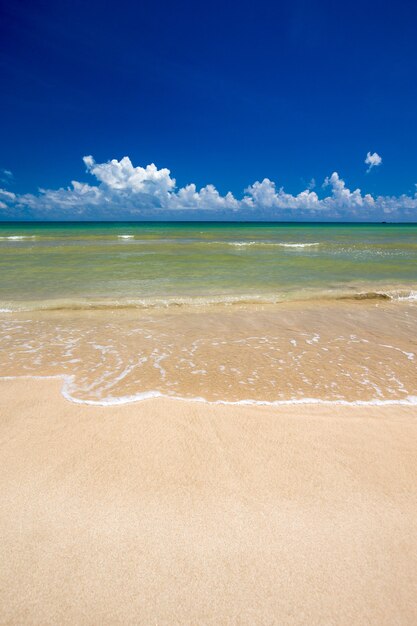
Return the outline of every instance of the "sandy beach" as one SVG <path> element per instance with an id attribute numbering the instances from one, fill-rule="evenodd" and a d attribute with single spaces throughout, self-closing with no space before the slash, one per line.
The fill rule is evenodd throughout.
<path id="1" fill-rule="evenodd" d="M 411 624 L 417 622 L 417 487 L 416 482 L 417 408 L 402 406 L 367 407 L 308 406 L 266 407 L 222 406 L 173 400 L 156 399 L 118 407 L 90 407 L 67 402 L 60 394 L 60 380 L 19 379 L 0 382 L 1 497 L 0 622 L 6 624 Z"/>
<path id="2" fill-rule="evenodd" d="M 417 109 L 416 105 L 417 3 L 256 2 L 63 2 L 18 0 L 0 3 L 1 142 L 0 175 L 0 626 L 417 626 Z"/>

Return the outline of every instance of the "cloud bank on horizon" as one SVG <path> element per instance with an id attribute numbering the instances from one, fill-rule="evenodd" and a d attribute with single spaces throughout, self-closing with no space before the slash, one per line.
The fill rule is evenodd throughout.
<path id="1" fill-rule="evenodd" d="M 95 184 L 73 181 L 69 187 L 56 189 L 40 189 L 38 194 L 16 194 L 5 189 L 0 189 L 0 219 L 82 220 L 87 219 L 197 219 L 251 219 L 306 220 L 386 220 L 411 221 L 417 219 L 417 190 L 413 197 L 405 194 L 398 196 L 376 196 L 362 193 L 360 189 L 350 190 L 336 171 L 324 180 L 322 197 L 310 186 L 296 195 L 288 193 L 268 178 L 255 182 L 244 190 L 244 195 L 239 199 L 229 192 L 222 196 L 211 183 L 199 189 L 192 183 L 178 189 L 169 169 L 163 168 L 159 169 L 153 164 L 142 167 L 133 165 L 129 157 L 97 164 L 92 156 L 85 156 L 83 160 L 88 173 L 95 177 Z M 369 170 L 383 162 L 377 153 L 368 153 L 366 160 Z"/>

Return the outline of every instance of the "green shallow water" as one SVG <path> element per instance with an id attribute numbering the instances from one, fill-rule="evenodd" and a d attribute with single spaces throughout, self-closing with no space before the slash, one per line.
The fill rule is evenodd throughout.
<path id="1" fill-rule="evenodd" d="M 398 291 L 413 298 L 417 283 L 417 224 L 332 224 L 228 223 L 135 223 L 0 223 L 0 308 L 13 308 L 35 303 L 40 307 L 58 301 L 69 307 L 81 303 L 119 305 L 191 301 L 280 300 L 362 293 L 381 290 Z"/>

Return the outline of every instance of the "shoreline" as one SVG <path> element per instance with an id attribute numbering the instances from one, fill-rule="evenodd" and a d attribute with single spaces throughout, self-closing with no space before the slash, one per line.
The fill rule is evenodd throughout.
<path id="1" fill-rule="evenodd" d="M 396 302 L 344 302 L 327 304 L 242 307 L 208 307 L 201 310 L 185 309 L 139 311 L 50 311 L 0 315 L 2 353 L 0 367 L 3 377 L 27 376 L 61 377 L 64 397 L 75 402 L 97 405 L 117 405 L 158 397 L 234 405 L 255 404 L 272 406 L 323 403 L 360 406 L 413 404 L 417 403 L 416 374 L 417 352 L 417 309 L 414 303 Z"/>
<path id="2" fill-rule="evenodd" d="M 206 295 L 157 295 L 138 298 L 131 296 L 118 296 L 113 299 L 104 296 L 47 297 L 42 300 L 6 300 L 0 303 L 0 313 L 9 315 L 30 314 L 101 312 L 145 312 L 164 313 L 179 310 L 201 310 L 206 311 L 235 309 L 280 308 L 317 307 L 381 303 L 402 304 L 416 303 L 417 299 L 417 283 L 389 285 L 385 283 L 380 284 L 371 282 L 365 285 L 353 284 L 342 284 L 332 290 L 323 288 L 301 289 L 297 292 L 285 291 L 274 293 L 230 293 Z"/>
<path id="3" fill-rule="evenodd" d="M 110 624 L 237 624 L 346 624 L 351 623 L 414 624 L 417 617 L 417 542 L 414 523 L 417 515 L 416 470 L 417 408 L 408 406 L 349 406 L 299 405 L 277 407 L 200 404 L 160 398 L 117 407 L 82 406 L 63 400 L 58 380 L 0 380 L 0 393 L 3 418 L 0 423 L 2 472 L 0 591 L 1 622 L 12 624 L 99 623 Z"/>
<path id="4" fill-rule="evenodd" d="M 28 380 L 58 380 L 63 381 L 60 391 L 61 398 L 69 402 L 78 405 L 100 407 L 115 407 L 129 405 L 135 405 L 148 400 L 165 400 L 170 402 L 197 403 L 215 406 L 246 407 L 269 407 L 274 408 L 296 406 L 309 407 L 315 405 L 319 406 L 366 407 L 417 407 L 417 396 L 411 395 L 404 398 L 392 399 L 383 399 L 375 398 L 371 400 L 330 400 L 315 398 L 307 398 L 269 401 L 265 400 L 244 399 L 235 401 L 221 400 L 211 400 L 201 397 L 182 397 L 170 396 L 157 391 L 139 392 L 134 396 L 100 400 L 96 401 L 79 399 L 71 395 L 65 387 L 67 380 L 72 380 L 72 375 L 17 375 L 15 376 L 0 376 L 0 382 L 7 381 Z"/>

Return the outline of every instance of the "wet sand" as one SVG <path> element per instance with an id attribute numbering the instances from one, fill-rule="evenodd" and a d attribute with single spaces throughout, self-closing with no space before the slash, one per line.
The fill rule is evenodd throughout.
<path id="1" fill-rule="evenodd" d="M 71 400 L 113 404 L 156 395 L 189 399 L 197 397 L 220 402 L 283 402 L 308 399 L 371 403 L 385 401 L 417 403 L 417 307 L 413 303 L 395 302 L 290 302 L 279 305 L 246 305 L 202 307 L 180 307 L 167 310 L 42 311 L 0 315 L 0 373 L 4 376 L 29 375 L 66 375 L 65 393 Z"/>
<path id="2" fill-rule="evenodd" d="M 376 407 L 306 406 L 268 407 L 222 406 L 163 399 L 150 400 L 118 407 L 79 406 L 62 399 L 59 380 L 20 379 L 0 382 L 1 499 L 0 622 L 6 624 L 346 624 L 411 625 L 417 623 L 417 407 L 395 406 Z"/>

